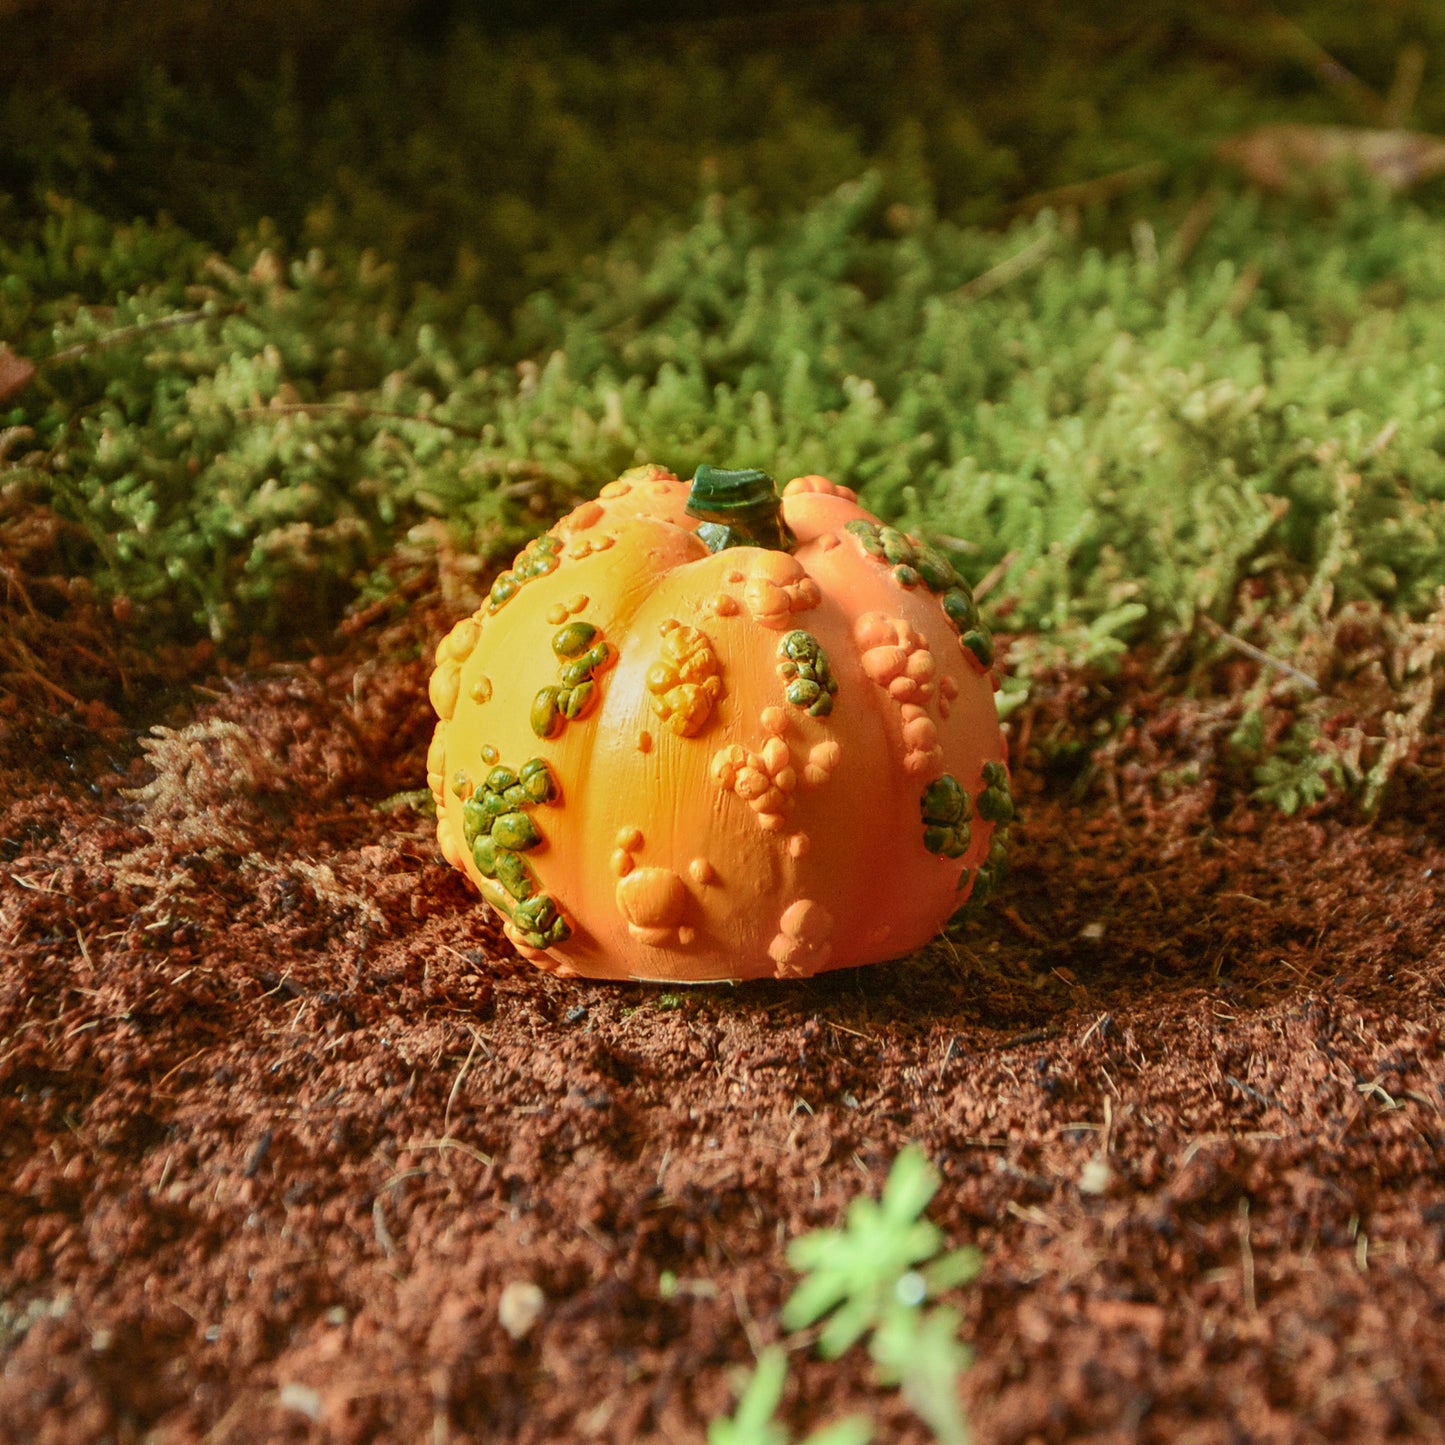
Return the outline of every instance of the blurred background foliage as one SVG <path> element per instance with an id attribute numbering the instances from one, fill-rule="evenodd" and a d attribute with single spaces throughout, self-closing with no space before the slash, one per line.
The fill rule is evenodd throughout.
<path id="1" fill-rule="evenodd" d="M 1377 124 L 1409 56 L 1445 56 L 1445 9 L 1426 0 L 1275 7 L 1252 0 L 998 5 L 971 0 L 887 0 L 850 4 L 601 4 L 564 10 L 521 1 L 484 4 L 366 0 L 353 7 L 251 0 L 224 7 L 196 3 L 99 6 L 92 0 L 0 0 L 0 184 L 21 203 L 46 187 L 120 218 L 161 213 L 216 247 L 267 217 L 288 244 L 374 247 L 408 281 L 502 307 L 566 274 L 607 240 L 690 206 L 706 190 L 741 196 L 766 214 L 799 207 L 874 166 L 890 199 L 966 223 L 994 224 L 1042 192 L 1144 165 L 1157 171 L 1147 204 L 1197 187 L 1217 141 L 1263 119 Z M 1433 76 L 1412 88 L 1411 124 L 1445 131 L 1445 90 Z"/>

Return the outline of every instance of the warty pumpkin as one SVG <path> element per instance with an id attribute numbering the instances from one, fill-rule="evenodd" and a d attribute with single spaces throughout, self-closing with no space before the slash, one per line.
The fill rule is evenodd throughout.
<path id="1" fill-rule="evenodd" d="M 765 473 L 701 467 L 691 484 L 656 466 L 630 470 L 529 545 L 495 582 L 485 603 L 439 643 L 429 691 L 439 719 L 427 762 L 441 850 L 504 919 L 507 938 L 530 961 L 556 974 L 691 982 L 803 975 L 898 957 L 926 943 L 962 907 L 987 895 L 1013 808 L 994 697 L 993 650 L 968 587 L 943 555 L 871 517 L 851 490 L 814 475 L 791 480 L 780 497 Z"/>

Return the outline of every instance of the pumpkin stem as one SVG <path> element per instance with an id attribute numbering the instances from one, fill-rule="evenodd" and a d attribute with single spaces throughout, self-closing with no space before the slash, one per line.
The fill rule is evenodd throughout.
<path id="1" fill-rule="evenodd" d="M 702 521 L 696 533 L 712 553 L 736 546 L 752 546 L 787 552 L 793 550 L 795 539 L 781 520 L 781 502 L 773 478 L 757 469 L 729 470 L 704 464 L 697 468 L 686 506 L 687 514 Z"/>

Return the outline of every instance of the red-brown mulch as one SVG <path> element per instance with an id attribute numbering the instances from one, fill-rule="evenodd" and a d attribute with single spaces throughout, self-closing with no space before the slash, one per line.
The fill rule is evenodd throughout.
<path id="1" fill-rule="evenodd" d="M 958 1297 L 977 1359 L 962 1388 L 980 1442 L 1442 1439 L 1445 1414 L 1445 861 L 1439 755 L 1425 756 L 1375 824 L 1339 803 L 1292 820 L 1261 806 L 1188 700 L 1154 693 L 1144 673 L 1043 679 L 1016 777 L 1015 871 L 984 921 L 920 959 L 802 982 L 689 992 L 555 981 L 514 960 L 462 880 L 437 859 L 429 819 L 379 801 L 421 783 L 429 727 L 424 656 L 452 613 L 430 596 L 405 617 L 378 617 L 329 660 L 227 667 L 200 651 L 150 654 L 81 588 L 44 575 L 42 545 L 0 578 L 0 622 L 29 652 L 8 652 L 0 738 L 0 1440 L 698 1442 L 765 1341 L 792 1283 L 783 1246 L 879 1186 L 902 1144 L 919 1140 L 945 1179 L 930 1209 L 952 1243 L 977 1242 L 986 1268 Z M 796 1347 L 783 1412 L 797 1432 L 856 1408 L 872 1413 L 888 1443 L 929 1438 L 862 1360 L 820 1363 Z M 1115 746 L 1092 768 L 1047 744 L 1093 715 L 1114 719 Z M 502 1292 L 517 1281 L 544 1292 L 536 1325 L 515 1339 L 498 1318 Z"/>

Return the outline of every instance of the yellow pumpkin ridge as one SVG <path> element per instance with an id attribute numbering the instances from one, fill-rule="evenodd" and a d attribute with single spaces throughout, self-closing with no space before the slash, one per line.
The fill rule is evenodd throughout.
<path id="1" fill-rule="evenodd" d="M 566 532 L 570 535 L 589 528 L 603 519 L 606 510 L 596 501 L 590 501 L 582 504 L 571 513 L 566 520 Z"/>
<path id="2" fill-rule="evenodd" d="M 460 691 L 460 666 L 454 661 L 448 660 L 436 668 L 430 677 L 428 687 L 429 699 L 437 715 L 443 720 L 450 720 L 455 711 Z"/>
<path id="3" fill-rule="evenodd" d="M 475 647 L 480 635 L 480 625 L 474 616 L 459 621 L 439 643 L 436 650 L 435 659 L 438 665 L 451 661 L 459 664 L 465 661 Z"/>

